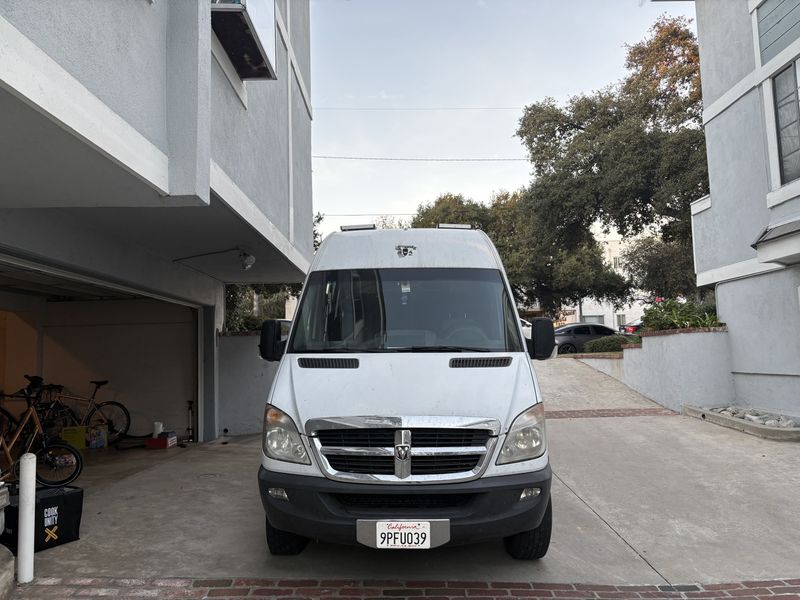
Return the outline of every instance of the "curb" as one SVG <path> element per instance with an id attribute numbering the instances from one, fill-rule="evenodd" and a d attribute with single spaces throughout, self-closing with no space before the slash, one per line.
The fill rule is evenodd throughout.
<path id="1" fill-rule="evenodd" d="M 595 353 L 575 353 L 558 355 L 558 358 L 571 358 L 580 360 L 585 359 L 623 359 L 623 352 L 597 352 Z"/>
<path id="2" fill-rule="evenodd" d="M 685 415 L 697 418 L 714 424 L 733 429 L 752 435 L 766 439 L 781 441 L 787 441 L 800 442 L 800 428 L 794 428 L 788 429 L 768 426 L 754 423 L 713 412 L 707 409 L 687 405 L 683 405 L 682 412 Z"/>

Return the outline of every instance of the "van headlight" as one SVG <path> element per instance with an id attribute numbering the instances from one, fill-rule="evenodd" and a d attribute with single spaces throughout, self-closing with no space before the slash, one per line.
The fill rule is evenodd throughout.
<path id="1" fill-rule="evenodd" d="M 545 420 L 543 403 L 540 402 L 523 412 L 515 418 L 507 434 L 499 456 L 497 460 L 498 465 L 508 464 L 538 458 L 543 454 L 546 448 Z"/>
<path id="2" fill-rule="evenodd" d="M 310 460 L 300 434 L 292 419 L 284 412 L 271 405 L 266 406 L 264 418 L 263 441 L 263 451 L 266 456 L 273 459 L 294 463 L 310 465 Z"/>

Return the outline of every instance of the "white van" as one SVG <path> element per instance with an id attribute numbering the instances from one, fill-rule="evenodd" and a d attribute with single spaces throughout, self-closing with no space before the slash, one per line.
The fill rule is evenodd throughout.
<path id="1" fill-rule="evenodd" d="M 266 405 L 259 485 L 266 516 L 266 540 L 272 554 L 298 554 L 310 539 L 388 549 L 422 549 L 501 538 L 513 558 L 538 559 L 547 553 L 551 531 L 550 472 L 542 401 L 530 358 L 550 358 L 554 348 L 553 324 L 545 318 L 532 321 L 532 339 L 524 339 L 500 256 L 484 232 L 453 228 L 396 230 L 351 230 L 329 235 L 315 256 L 287 340 L 276 321 L 264 322 L 260 348 L 262 358 L 280 362 Z"/>

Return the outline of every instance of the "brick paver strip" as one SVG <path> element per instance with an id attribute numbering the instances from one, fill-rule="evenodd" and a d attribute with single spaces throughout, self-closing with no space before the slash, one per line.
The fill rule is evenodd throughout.
<path id="1" fill-rule="evenodd" d="M 441 581 L 332 580 L 247 578 L 205 579 L 171 578 L 146 579 L 136 578 L 66 578 L 42 577 L 27 585 L 18 585 L 13 596 L 15 600 L 47 598 L 77 598 L 102 597 L 117 600 L 152 598 L 167 600 L 182 598 L 201 600 L 211 598 L 255 598 L 279 600 L 352 600 L 411 598 L 422 600 L 484 599 L 581 600 L 634 600 L 674 598 L 684 600 L 692 599 L 727 600 L 750 598 L 757 600 L 800 600 L 800 579 L 750 581 L 710 584 L 637 585 L 577 584 L 531 582 Z"/>
<path id="2" fill-rule="evenodd" d="M 545 416 L 549 419 L 582 418 L 619 417 L 665 416 L 678 416 L 678 413 L 663 407 L 654 407 L 652 408 L 619 408 L 597 409 L 561 410 L 545 410 Z"/>

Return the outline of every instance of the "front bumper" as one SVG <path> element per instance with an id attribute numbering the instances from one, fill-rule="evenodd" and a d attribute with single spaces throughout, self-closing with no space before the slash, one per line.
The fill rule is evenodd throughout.
<path id="1" fill-rule="evenodd" d="M 272 472 L 260 467 L 258 477 L 261 498 L 270 524 L 275 528 L 322 541 L 345 544 L 357 544 L 356 520 L 417 520 L 450 519 L 450 544 L 462 544 L 502 538 L 539 527 L 550 497 L 551 470 L 548 464 L 544 469 L 528 473 L 482 478 L 467 482 L 436 485 L 378 485 L 338 482 L 323 478 Z M 523 489 L 532 487 L 542 490 L 537 497 L 520 501 L 520 495 Z M 268 494 L 268 488 L 283 488 L 290 500 L 276 499 Z"/>

